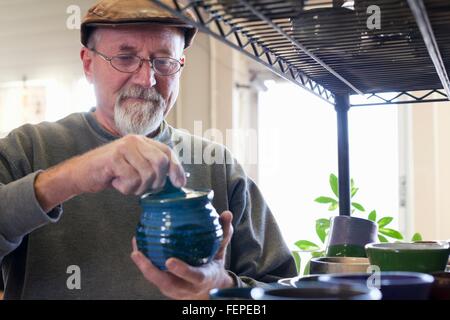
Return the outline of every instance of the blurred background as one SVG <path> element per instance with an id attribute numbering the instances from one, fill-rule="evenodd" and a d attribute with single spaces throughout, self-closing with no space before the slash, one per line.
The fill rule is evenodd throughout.
<path id="1" fill-rule="evenodd" d="M 307 239 L 320 244 L 315 231 L 315 219 L 334 216 L 338 211 L 329 211 L 328 206 L 314 201 L 318 196 L 333 196 L 328 180 L 331 173 L 337 174 L 337 141 L 336 116 L 333 107 L 310 93 L 281 79 L 236 51 L 201 33 L 188 51 L 178 102 L 167 119 L 172 125 L 226 144 L 244 167 L 249 175 L 259 186 L 278 222 L 288 245 L 294 250 L 296 240 Z M 415 232 L 420 232 L 424 239 L 450 239 L 450 185 L 450 103 L 424 103 L 413 105 L 354 108 L 349 112 L 350 154 L 351 175 L 359 189 L 353 200 L 364 206 L 365 212 L 355 212 L 356 216 L 366 217 L 370 211 L 377 210 L 378 217 L 391 216 L 395 219 L 390 227 L 400 230 L 408 241 Z M 57 120 L 73 112 L 85 112 L 96 105 L 93 89 L 84 78 L 79 53 L 81 46 L 79 39 L 79 29 L 69 27 L 78 10 L 81 17 L 96 1 L 84 0 L 0 0 L 0 137 L 6 136 L 11 130 L 23 124 Z"/>

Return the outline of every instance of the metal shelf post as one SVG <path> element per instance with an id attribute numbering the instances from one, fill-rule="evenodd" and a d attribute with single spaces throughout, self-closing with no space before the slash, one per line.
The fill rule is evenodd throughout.
<path id="1" fill-rule="evenodd" d="M 350 185 L 349 153 L 349 144 L 348 121 L 348 112 L 350 108 L 349 95 L 337 95 L 335 98 L 335 108 L 337 115 L 337 124 L 338 146 L 338 168 L 339 190 L 339 215 L 350 216 L 351 210 Z"/>

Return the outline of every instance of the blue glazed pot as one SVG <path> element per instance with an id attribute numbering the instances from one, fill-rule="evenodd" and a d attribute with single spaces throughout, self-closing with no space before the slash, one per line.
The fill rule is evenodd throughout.
<path id="1" fill-rule="evenodd" d="M 213 196 L 213 191 L 197 191 L 184 188 L 180 189 L 173 186 L 167 177 L 165 188 L 157 192 L 151 192 L 143 195 L 140 200 L 142 212 L 136 231 L 137 248 L 161 270 L 166 270 L 165 261 L 171 257 L 176 257 L 193 266 L 199 266 L 211 261 L 216 254 L 223 238 L 223 231 L 219 221 L 219 216 L 211 203 Z"/>

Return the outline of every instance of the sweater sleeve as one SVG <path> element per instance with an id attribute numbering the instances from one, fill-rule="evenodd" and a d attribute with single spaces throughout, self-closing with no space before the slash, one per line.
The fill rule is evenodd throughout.
<path id="1" fill-rule="evenodd" d="M 232 165 L 228 165 L 228 189 L 230 209 L 234 216 L 233 220 L 234 232 L 230 247 L 230 271 L 239 277 L 234 277 L 237 286 L 266 286 L 266 283 L 272 283 L 284 277 L 293 277 L 297 275 L 294 259 L 285 243 L 276 221 L 257 186 L 245 173 L 241 166 L 234 160 Z"/>
<path id="2" fill-rule="evenodd" d="M 24 236 L 36 229 L 51 222 L 57 222 L 62 212 L 62 205 L 58 206 L 48 213 L 44 212 L 37 199 L 35 194 L 34 183 L 37 176 L 41 171 L 39 170 L 33 172 L 31 165 L 22 165 L 25 163 L 29 164 L 26 154 L 20 150 L 24 150 L 23 146 L 18 146 L 16 139 L 6 138 L 0 140 L 0 264 L 4 257 L 19 246 Z M 16 163 L 20 163 L 19 167 Z"/>

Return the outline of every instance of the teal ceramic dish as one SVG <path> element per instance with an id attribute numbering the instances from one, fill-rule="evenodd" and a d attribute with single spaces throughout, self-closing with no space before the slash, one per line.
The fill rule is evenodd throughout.
<path id="1" fill-rule="evenodd" d="M 219 221 L 219 216 L 211 203 L 213 196 L 213 191 L 197 191 L 183 188 L 179 189 L 174 187 L 167 178 L 165 187 L 158 192 L 152 192 L 143 195 L 140 200 L 142 211 L 141 217 L 136 230 L 136 237 L 138 249 L 160 269 L 166 270 L 165 262 L 169 257 L 176 257 L 193 266 L 198 266 L 210 262 L 217 252 L 223 237 L 223 231 Z"/>
<path id="2" fill-rule="evenodd" d="M 403 271 L 429 273 L 435 272 L 444 271 L 449 257 L 450 250 L 448 242 L 431 242 L 427 243 L 375 243 L 366 245 L 366 251 L 371 265 L 378 266 L 381 271 Z"/>

